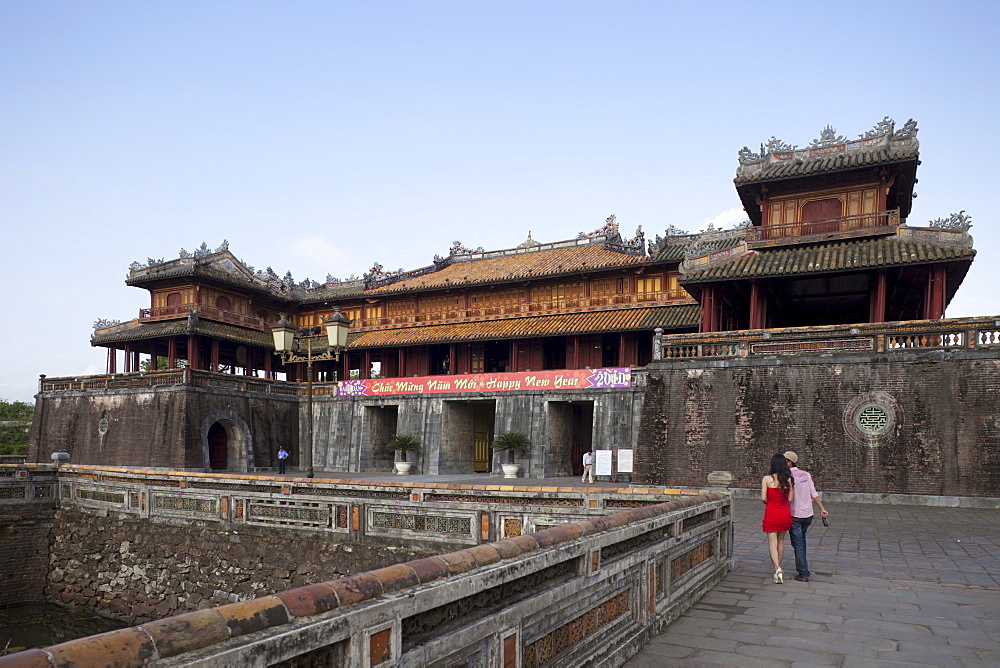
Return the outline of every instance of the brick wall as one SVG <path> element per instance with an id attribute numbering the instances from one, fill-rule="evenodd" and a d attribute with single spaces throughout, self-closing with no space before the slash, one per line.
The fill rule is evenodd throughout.
<path id="1" fill-rule="evenodd" d="M 49 561 L 49 540 L 55 509 L 55 502 L 41 503 L 37 502 L 15 503 L 0 503 L 0 608 L 21 603 L 42 601 Z"/>
<path id="2" fill-rule="evenodd" d="M 430 555 L 431 551 L 333 542 L 329 533 L 249 527 L 229 531 L 210 527 L 167 525 L 124 516 L 102 519 L 78 510 L 65 508 L 56 512 L 52 527 L 51 561 L 46 588 L 45 577 L 48 555 L 41 561 L 40 578 L 34 583 L 36 594 L 44 591 L 50 600 L 74 606 L 85 606 L 134 624 L 175 614 L 252 598 Z M 48 540 L 48 526 L 40 539 Z"/>
<path id="3" fill-rule="evenodd" d="M 277 466 L 276 454 L 279 445 L 292 446 L 298 442 L 298 398 L 182 386 L 168 388 L 103 390 L 39 395 L 36 401 L 36 415 L 28 458 L 29 462 L 50 463 L 51 452 L 68 451 L 74 464 L 98 464 L 200 470 L 206 468 L 207 431 L 215 421 L 223 421 L 242 436 L 242 446 L 247 450 L 245 471 L 252 467 Z M 297 448 L 291 447 L 291 466 L 298 466 Z M 103 417 L 108 421 L 108 430 L 102 435 L 98 427 Z"/>
<path id="4" fill-rule="evenodd" d="M 799 453 L 801 466 L 812 473 L 820 490 L 851 492 L 979 496 L 1000 496 L 1000 362 L 996 351 L 984 355 L 974 351 L 935 352 L 839 357 L 664 361 L 651 366 L 641 422 L 636 465 L 641 483 L 696 485 L 715 469 L 734 473 L 733 487 L 758 487 L 772 454 L 790 449 Z M 876 442 L 862 443 L 852 438 L 845 423 L 858 398 L 884 392 L 897 411 L 894 429 Z"/>

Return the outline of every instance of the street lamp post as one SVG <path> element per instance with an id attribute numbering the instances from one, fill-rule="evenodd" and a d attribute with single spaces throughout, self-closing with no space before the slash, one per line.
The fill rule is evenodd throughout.
<path id="1" fill-rule="evenodd" d="M 346 348 L 349 327 L 352 321 L 342 314 L 339 307 L 335 307 L 335 312 L 323 322 L 326 327 L 325 338 L 320 327 L 308 327 L 297 330 L 283 313 L 280 318 L 271 328 L 274 340 L 275 354 L 280 356 L 284 364 L 305 362 L 307 371 L 307 443 L 303 453 L 303 463 L 306 468 L 308 478 L 314 477 L 313 456 L 313 374 L 312 365 L 314 361 L 339 361 L 341 352 Z M 314 352 L 313 345 L 321 341 L 325 343 L 320 351 Z M 301 354 L 304 342 L 305 354 Z"/>

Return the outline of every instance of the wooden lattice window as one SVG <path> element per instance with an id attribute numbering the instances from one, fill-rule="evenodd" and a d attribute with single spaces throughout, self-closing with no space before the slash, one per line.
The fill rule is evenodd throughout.
<path id="1" fill-rule="evenodd" d="M 801 222 L 807 222 L 825 220 L 836 218 L 843 216 L 843 203 L 839 198 L 833 197 L 808 202 L 802 207 L 801 218 Z"/>
<path id="2" fill-rule="evenodd" d="M 652 276 L 650 277 L 637 278 L 637 293 L 642 294 L 659 293 L 662 289 L 662 276 Z"/>
<path id="3" fill-rule="evenodd" d="M 232 310 L 232 302 L 227 296 L 223 295 L 216 296 L 215 305 L 219 310 L 228 311 Z"/>
<path id="4" fill-rule="evenodd" d="M 393 317 L 405 316 L 413 314 L 416 305 L 412 299 L 407 300 L 393 300 L 386 302 L 386 312 L 388 316 Z"/>
<path id="5" fill-rule="evenodd" d="M 488 308 L 494 306 L 503 306 L 519 304 L 523 303 L 525 299 L 525 290 L 517 289 L 512 290 L 504 290 L 473 293 L 471 296 L 471 303 L 474 308 Z"/>
<path id="6" fill-rule="evenodd" d="M 595 297 L 610 296 L 625 294 L 625 277 L 618 277 L 616 278 L 596 279 L 592 282 L 591 289 L 591 295 Z"/>

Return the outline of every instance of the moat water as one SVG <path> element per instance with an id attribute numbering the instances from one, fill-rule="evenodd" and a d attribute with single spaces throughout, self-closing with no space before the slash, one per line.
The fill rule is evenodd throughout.
<path id="1" fill-rule="evenodd" d="M 99 616 L 92 611 L 80 608 L 66 608 L 46 603 L 29 603 L 0 609 L 0 655 L 4 655 L 5 647 L 10 652 L 39 647 L 44 647 L 87 636 L 127 627 L 124 623 Z"/>

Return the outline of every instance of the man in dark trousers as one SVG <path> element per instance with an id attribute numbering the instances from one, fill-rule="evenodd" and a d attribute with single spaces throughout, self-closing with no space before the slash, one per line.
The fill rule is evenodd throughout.
<path id="1" fill-rule="evenodd" d="M 797 467 L 798 455 L 793 451 L 786 451 L 784 454 L 794 481 L 795 494 L 791 503 L 791 511 L 793 522 L 789 532 L 790 541 L 794 551 L 797 574 L 794 579 L 798 581 L 808 582 L 811 575 L 808 567 L 806 543 L 806 534 L 813 519 L 813 501 L 815 500 L 821 511 L 821 516 L 824 520 L 828 517 L 828 513 L 819 497 L 810 474 Z"/>
<path id="2" fill-rule="evenodd" d="M 277 454 L 278 461 L 279 465 L 279 474 L 285 474 L 286 461 L 289 456 L 288 451 L 282 446 L 279 450 Z"/>

